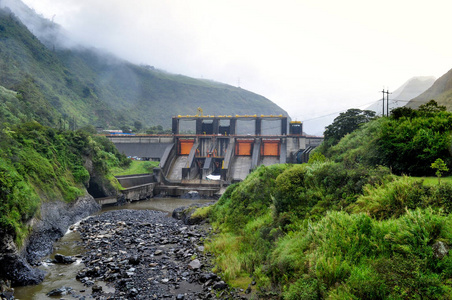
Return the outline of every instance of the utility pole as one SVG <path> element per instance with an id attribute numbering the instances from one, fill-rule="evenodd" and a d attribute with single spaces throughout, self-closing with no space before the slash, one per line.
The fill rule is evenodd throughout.
<path id="1" fill-rule="evenodd" d="M 381 91 L 383 95 L 382 104 L 382 116 L 385 116 L 385 93 L 386 95 L 386 116 L 389 116 L 389 90 L 385 91 L 383 87 L 383 90 Z"/>
<path id="2" fill-rule="evenodd" d="M 386 106 L 387 110 L 387 116 L 389 116 L 389 93 L 390 95 L 389 90 L 387 90 L 386 92 L 387 98 L 386 96 L 387 104 Z"/>

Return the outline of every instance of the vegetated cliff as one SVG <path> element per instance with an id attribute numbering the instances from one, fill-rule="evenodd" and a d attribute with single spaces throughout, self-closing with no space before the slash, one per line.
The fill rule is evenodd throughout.
<path id="1" fill-rule="evenodd" d="M 61 39 L 66 38 L 58 34 L 59 27 L 48 20 L 42 19 L 32 11 L 28 11 L 27 20 L 34 16 L 33 23 L 33 30 L 40 39 L 33 35 L 14 13 L 7 8 L 0 9 L 0 85 L 17 92 L 22 96 L 25 103 L 23 113 L 34 118 L 44 125 L 61 124 L 72 128 L 76 124 L 82 126 L 89 124 L 96 126 L 111 127 L 127 126 L 132 128 L 135 121 L 139 121 L 146 127 L 161 125 L 170 129 L 171 117 L 177 115 L 195 114 L 198 107 L 202 107 L 206 114 L 259 114 L 288 115 L 285 111 L 266 98 L 243 89 L 216 82 L 167 73 L 150 66 L 138 66 L 98 50 L 80 47 L 68 47 Z M 44 29 L 49 34 L 38 34 Z"/>
<path id="2" fill-rule="evenodd" d="M 446 106 L 447 110 L 452 111 L 452 69 L 435 81 L 433 85 L 423 93 L 410 101 L 406 106 L 412 108 L 416 108 L 423 104 L 427 103 L 431 100 L 435 100 L 439 105 Z"/>
<path id="3" fill-rule="evenodd" d="M 99 193 L 104 196 L 116 195 L 119 184 L 109 172 L 109 168 L 129 163 L 123 155 L 119 154 L 114 146 L 106 139 L 92 136 L 85 131 L 65 131 L 42 126 L 36 121 L 14 125 L 0 125 L 0 230 L 1 234 L 0 247 L 0 278 L 10 280 L 13 285 L 21 285 L 37 283 L 43 279 L 42 272 L 31 267 L 40 257 L 51 253 L 53 242 L 67 231 L 68 226 L 98 210 L 99 206 L 90 194 Z"/>

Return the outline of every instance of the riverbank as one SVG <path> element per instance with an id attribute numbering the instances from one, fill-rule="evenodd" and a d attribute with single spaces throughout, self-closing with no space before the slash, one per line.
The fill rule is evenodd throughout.
<path id="1" fill-rule="evenodd" d="M 104 299 L 245 299 L 226 285 L 218 276 L 211 272 L 210 255 L 204 251 L 203 242 L 210 229 L 205 225 L 185 225 L 181 221 L 168 217 L 167 213 L 149 210 L 117 210 L 106 212 L 82 221 L 77 229 L 81 233 L 82 245 L 87 251 L 82 256 L 82 260 L 86 267 L 75 276 L 86 286 L 86 290 L 69 290 L 68 293 L 76 297 L 90 297 Z"/>

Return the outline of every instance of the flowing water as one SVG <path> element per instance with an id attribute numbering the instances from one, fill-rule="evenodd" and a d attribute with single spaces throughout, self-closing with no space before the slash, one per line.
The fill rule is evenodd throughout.
<path id="1" fill-rule="evenodd" d="M 79 245 L 80 237 L 76 225 L 74 231 L 69 230 L 61 239 L 54 244 L 54 253 L 48 257 L 42 259 L 43 263 L 39 268 L 45 271 L 46 275 L 44 281 L 38 285 L 22 287 L 15 287 L 14 295 L 16 299 L 25 300 L 36 300 L 61 299 L 62 297 L 50 297 L 46 295 L 50 291 L 60 288 L 64 286 L 72 288 L 75 294 L 90 299 L 91 289 L 85 286 L 80 282 L 75 279 L 77 272 L 85 267 L 80 258 L 74 263 L 67 265 L 50 263 L 56 253 L 68 256 L 76 256 L 84 252 L 84 248 Z M 143 210 L 147 209 L 168 212 L 169 216 L 174 209 L 183 206 L 187 206 L 196 203 L 208 203 L 216 200 L 169 198 L 152 198 L 147 200 L 137 201 L 121 206 L 109 206 L 102 208 L 100 213 L 111 210 L 130 209 Z M 108 293 L 108 287 L 103 285 L 103 290 Z M 70 294 L 63 297 L 69 299 L 73 298 Z"/>

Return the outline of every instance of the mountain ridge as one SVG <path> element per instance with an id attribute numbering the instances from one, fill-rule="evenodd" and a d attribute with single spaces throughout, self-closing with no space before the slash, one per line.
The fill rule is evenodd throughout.
<path id="1" fill-rule="evenodd" d="M 452 109 L 452 69 L 451 69 L 435 81 L 433 85 L 423 93 L 409 101 L 406 106 L 412 108 L 417 108 L 421 105 L 426 103 L 431 100 L 435 100 L 438 104 L 446 107 L 450 112 Z"/>
<path id="2" fill-rule="evenodd" d="M 10 90 L 18 92 L 29 105 L 28 115 L 47 125 L 64 124 L 71 122 L 79 126 L 90 125 L 101 127 L 119 127 L 124 126 L 133 127 L 134 122 L 139 121 L 145 126 L 161 125 L 170 129 L 172 115 L 196 114 L 197 107 L 202 107 L 205 113 L 214 115 L 229 114 L 258 114 L 289 115 L 285 111 L 265 97 L 243 89 L 222 83 L 173 74 L 148 66 L 140 66 L 93 48 L 81 47 L 66 48 L 60 45 L 50 45 L 47 40 L 41 41 L 32 33 L 9 8 L 0 8 L 0 66 L 2 70 L 0 77 L 0 85 Z M 44 26 L 50 33 L 52 26 L 56 26 L 54 32 L 56 36 L 60 27 L 43 18 Z"/>
<path id="3" fill-rule="evenodd" d="M 389 97 L 389 111 L 395 108 L 399 107 L 404 106 L 413 98 L 421 94 L 425 91 L 432 86 L 436 79 L 434 76 L 416 76 L 409 79 L 403 84 L 398 88 L 391 93 Z M 365 109 L 376 111 L 377 115 L 381 115 L 383 107 L 382 103 L 380 99 Z M 385 100 L 385 114 L 386 112 L 386 102 Z"/>

